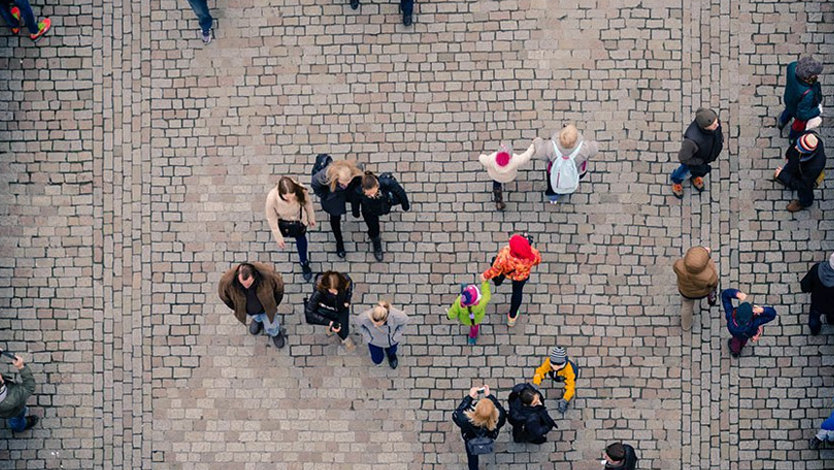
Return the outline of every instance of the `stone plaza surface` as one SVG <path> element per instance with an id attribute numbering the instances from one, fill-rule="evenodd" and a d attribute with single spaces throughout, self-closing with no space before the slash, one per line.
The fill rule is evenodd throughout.
<path id="1" fill-rule="evenodd" d="M 53 32 L 34 47 L 26 37 L 0 33 L 0 346 L 25 354 L 39 384 L 29 406 L 43 420 L 35 430 L 16 438 L 0 427 L 0 469 L 465 469 L 463 445 L 450 414 L 471 385 L 487 382 L 504 402 L 512 385 L 528 379 L 553 344 L 563 345 L 581 368 L 577 397 L 563 418 L 554 410 L 560 391 L 549 383 L 543 389 L 559 426 L 542 446 L 513 444 L 507 426 L 482 469 L 598 469 L 603 447 L 620 439 L 637 447 L 642 469 L 834 469 L 834 450 L 810 451 L 807 442 L 834 404 L 834 326 L 811 338 L 806 327 L 808 296 L 799 292 L 798 280 L 811 265 L 834 250 L 831 181 L 825 182 L 812 209 L 791 216 L 783 208 L 792 195 L 767 181 L 785 149 L 772 120 L 780 110 L 783 67 L 808 52 L 824 62 L 823 90 L 834 90 L 834 2 L 754 0 L 639 1 L 497 0 L 416 2 L 414 27 L 402 27 L 395 2 L 366 2 L 355 12 L 344 2 L 297 0 L 209 0 L 218 25 L 215 42 L 204 48 L 198 37 L 196 20 L 185 0 L 64 0 L 34 4 L 36 13 L 53 18 Z M 303 321 L 301 301 L 311 288 L 302 282 L 293 248 L 277 249 L 263 215 L 264 197 L 279 175 L 295 175 L 307 183 L 313 156 L 320 152 L 357 159 L 373 170 L 394 172 L 409 193 L 414 209 L 384 218 L 385 263 L 374 262 L 361 220 L 346 221 L 348 257 L 339 261 L 324 213 L 311 236 L 313 270 L 344 269 L 355 279 L 354 315 L 385 297 L 412 316 L 397 370 L 372 366 L 363 344 L 350 354 Z M 602 147 L 587 180 L 565 205 L 544 204 L 544 161 L 531 162 L 509 186 L 508 210 L 497 214 L 477 155 L 505 140 L 518 149 L 571 121 Z M 729 357 L 722 311 L 702 307 L 691 332 L 681 332 L 672 262 L 694 243 L 713 247 L 722 287 L 739 287 L 780 314 L 739 360 Z M 466 346 L 466 332 L 443 315 L 462 282 L 472 282 L 512 231 L 532 233 L 545 258 L 527 285 L 521 318 L 512 330 L 505 325 L 509 286 L 497 288 L 477 347 Z M 279 309 L 290 337 L 286 349 L 274 350 L 264 337 L 251 337 L 216 296 L 216 284 L 223 271 L 244 260 L 270 261 L 284 274 L 288 293 Z M 720 111 L 727 145 L 701 196 L 688 187 L 682 202 L 671 196 L 668 183 L 684 128 L 701 104 Z M 827 121 L 821 134 L 834 137 Z"/>

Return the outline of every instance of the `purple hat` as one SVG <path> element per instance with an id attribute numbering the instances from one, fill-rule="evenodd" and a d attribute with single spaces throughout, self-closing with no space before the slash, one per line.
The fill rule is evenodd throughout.
<path id="1" fill-rule="evenodd" d="M 481 297 L 481 293 L 479 287 L 475 285 L 468 285 L 463 287 L 461 291 L 461 299 L 460 303 L 462 307 L 467 307 L 477 305 L 480 301 Z"/>

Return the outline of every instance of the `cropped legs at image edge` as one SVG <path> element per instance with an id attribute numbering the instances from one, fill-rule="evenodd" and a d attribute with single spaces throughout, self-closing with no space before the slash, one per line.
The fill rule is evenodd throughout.
<path id="1" fill-rule="evenodd" d="M 834 58 L 834 2 L 543 2 L 311 2 L 200 0 L 169 2 L 0 0 L 0 220 L 0 292 L 0 468 L 53 469 L 278 467 L 368 469 L 710 468 L 805 470 L 828 468 L 834 460 L 834 370 L 826 357 L 834 344 L 834 231 L 826 146 L 833 138 L 826 101 Z"/>

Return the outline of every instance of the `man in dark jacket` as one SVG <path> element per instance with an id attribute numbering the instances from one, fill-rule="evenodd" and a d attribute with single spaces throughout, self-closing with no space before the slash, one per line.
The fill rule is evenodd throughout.
<path id="1" fill-rule="evenodd" d="M 0 418 L 4 418 L 8 420 L 9 426 L 14 432 L 21 432 L 29 429 L 35 426 L 40 419 L 36 416 L 28 415 L 28 408 L 25 403 L 35 390 L 35 382 L 31 371 L 20 356 L 16 355 L 13 364 L 20 372 L 21 383 L 13 382 L 10 377 L 0 375 Z"/>
<path id="2" fill-rule="evenodd" d="M 702 108 L 697 110 L 695 119 L 688 127 L 684 134 L 684 139 L 678 155 L 680 165 L 671 175 L 673 195 L 681 200 L 683 196 L 682 181 L 691 173 L 691 182 L 697 191 L 702 192 L 704 188 L 703 177 L 711 171 L 711 162 L 715 161 L 722 151 L 724 139 L 718 116 L 712 109 Z"/>
<path id="3" fill-rule="evenodd" d="M 513 427 L 512 431 L 514 442 L 525 442 L 540 444 L 545 442 L 547 433 L 556 426 L 543 403 L 543 396 L 535 387 L 527 383 L 515 385 L 509 396 L 509 414 L 508 419 Z"/>
<path id="4" fill-rule="evenodd" d="M 370 171 L 365 171 L 361 181 L 361 187 L 357 188 L 357 196 L 360 202 L 362 215 L 368 228 L 368 234 L 372 242 L 375 259 L 380 262 L 384 261 L 381 241 L 379 217 L 388 214 L 394 206 L 401 205 L 404 211 L 408 211 L 410 207 L 406 192 L 394 177 L 389 173 L 383 173 L 378 177 Z M 358 208 L 354 207 L 353 212 L 354 217 L 359 217 Z"/>
<path id="5" fill-rule="evenodd" d="M 821 329 L 821 324 L 820 317 L 824 314 L 829 325 L 834 325 L 834 254 L 832 254 L 828 261 L 816 263 L 803 278 L 801 281 L 801 290 L 805 293 L 811 293 L 811 301 L 809 321 L 809 325 L 812 335 L 818 335 Z"/>
<path id="6" fill-rule="evenodd" d="M 250 334 L 257 335 L 266 327 L 266 334 L 270 337 L 276 348 L 283 348 L 285 344 L 285 334 L 280 325 L 277 309 L 283 299 L 284 287 L 282 277 L 269 266 L 262 263 L 255 262 L 240 264 L 226 272 L 221 278 L 218 288 L 219 297 L 229 308 L 233 310 L 236 318 L 245 325 L 248 315 L 252 320 L 249 327 Z"/>
<path id="7" fill-rule="evenodd" d="M 604 453 L 606 470 L 635 470 L 638 460 L 635 450 L 631 445 L 620 443 L 619 442 L 608 445 Z"/>
<path id="8" fill-rule="evenodd" d="M 756 341 L 761 334 L 763 325 L 775 319 L 777 315 L 776 311 L 771 307 L 763 307 L 746 302 L 748 295 L 735 289 L 726 289 L 721 293 L 722 303 L 724 307 L 728 330 L 733 337 L 727 342 L 732 356 L 737 358 L 749 339 Z M 733 307 L 732 299 L 737 299 L 741 302 L 737 308 Z"/>
<path id="9" fill-rule="evenodd" d="M 824 143 L 818 134 L 813 131 L 807 131 L 799 137 L 786 153 L 787 164 L 783 167 L 777 167 L 774 173 L 774 180 L 789 188 L 797 191 L 798 199 L 793 200 L 787 205 L 786 209 L 791 212 L 796 212 L 812 205 L 814 198 L 814 189 L 817 185 L 825 166 L 826 158 L 824 147 Z"/>
<path id="10" fill-rule="evenodd" d="M 809 57 L 803 57 L 797 62 L 793 62 L 788 65 L 786 71 L 786 82 L 783 97 L 785 108 L 777 120 L 777 126 L 780 131 L 794 118 L 794 122 L 789 133 L 789 139 L 792 143 L 806 128 L 806 122 L 821 115 L 822 92 L 818 77 L 823 69 L 822 64 Z"/>

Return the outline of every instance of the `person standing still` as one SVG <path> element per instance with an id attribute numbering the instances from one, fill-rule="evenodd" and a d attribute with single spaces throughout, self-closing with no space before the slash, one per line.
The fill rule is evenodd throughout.
<path id="1" fill-rule="evenodd" d="M 506 423 L 506 411 L 491 392 L 488 385 L 484 385 L 480 388 L 472 387 L 452 415 L 453 422 L 460 428 L 467 456 L 468 470 L 479 470 L 479 456 L 471 453 L 468 443 L 477 437 L 485 437 L 494 441 L 498 437 L 500 429 Z M 479 398 L 480 393 L 484 395 Z"/>
<path id="2" fill-rule="evenodd" d="M 710 248 L 701 246 L 697 246 L 689 249 L 683 258 L 676 261 L 672 267 L 677 277 L 677 286 L 682 299 L 681 316 L 681 323 L 683 331 L 690 331 L 692 324 L 695 301 L 706 297 L 710 306 L 714 306 L 717 302 L 717 295 L 718 277 L 714 262 L 710 256 Z"/>
<path id="3" fill-rule="evenodd" d="M 713 110 L 705 108 L 699 108 L 696 112 L 695 120 L 689 125 L 684 134 L 684 139 L 678 155 L 680 165 L 671 175 L 673 195 L 679 199 L 683 199 L 683 191 L 682 182 L 687 176 L 691 175 L 690 181 L 695 189 L 700 193 L 705 189 L 703 177 L 711 171 L 711 163 L 717 159 L 722 150 L 724 141 L 722 129 L 717 114 Z"/>
<path id="4" fill-rule="evenodd" d="M 360 315 L 358 323 L 363 337 L 368 346 L 372 362 L 378 366 L 382 363 L 383 357 L 387 357 L 389 365 L 392 369 L 396 369 L 398 365 L 397 350 L 403 336 L 405 327 L 408 323 L 408 317 L 403 311 L 392 308 L 389 302 L 380 300 L 376 306 Z"/>
<path id="5" fill-rule="evenodd" d="M 830 325 L 834 325 L 834 254 L 832 254 L 827 261 L 823 261 L 815 264 L 802 279 L 800 284 L 802 292 L 811 294 L 811 301 L 809 319 L 809 327 L 812 335 L 816 335 L 820 333 L 822 325 L 820 318 L 825 314 L 826 322 Z"/>
<path id="6" fill-rule="evenodd" d="M 39 422 L 39 417 L 29 414 L 29 410 L 25 403 L 35 390 L 35 381 L 32 372 L 20 356 L 16 355 L 12 363 L 20 372 L 21 383 L 16 383 L 7 376 L 0 375 L 0 417 L 8 420 L 9 428 L 16 433 L 22 432 L 32 428 Z"/>
<path id="7" fill-rule="evenodd" d="M 266 333 L 271 339 L 276 348 L 283 348 L 285 344 L 285 335 L 280 323 L 277 308 L 283 299 L 284 291 L 284 285 L 281 275 L 275 272 L 271 267 L 262 263 L 254 262 L 250 263 L 242 263 L 226 272 L 221 278 L 218 288 L 219 298 L 233 311 L 235 316 L 242 324 L 246 325 L 247 316 L 252 318 L 249 327 L 249 334 L 258 335 L 266 327 Z"/>

